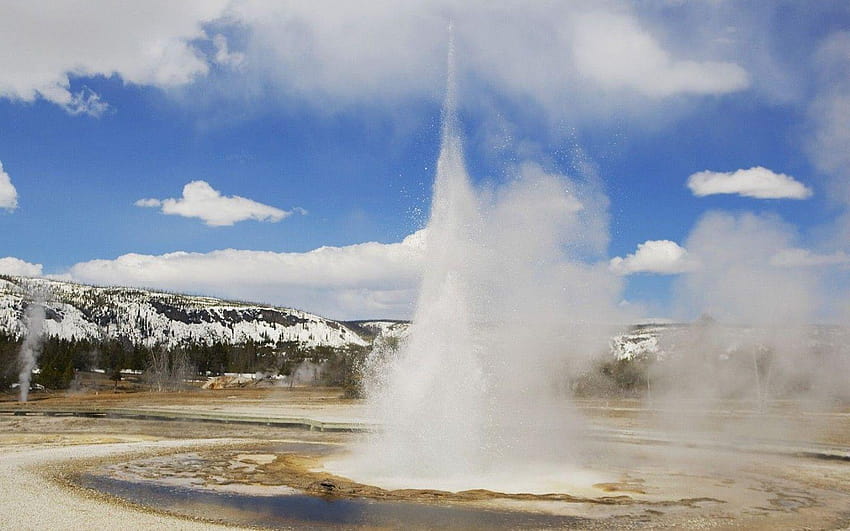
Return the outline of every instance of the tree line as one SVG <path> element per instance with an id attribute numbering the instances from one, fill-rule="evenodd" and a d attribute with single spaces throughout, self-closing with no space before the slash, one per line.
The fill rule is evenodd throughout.
<path id="1" fill-rule="evenodd" d="M 40 372 L 32 380 L 50 389 L 67 389 L 72 383 L 77 371 L 103 370 L 116 383 L 121 379 L 123 370 L 141 371 L 152 388 L 159 390 L 170 390 L 184 384 L 187 380 L 230 373 L 261 373 L 271 375 L 293 376 L 302 363 L 308 362 L 320 368 L 315 384 L 344 387 L 347 394 L 357 395 L 360 383 L 357 368 L 361 365 L 368 351 L 367 347 L 352 344 L 338 348 L 323 346 L 310 347 L 296 341 L 279 342 L 275 344 L 250 341 L 235 345 L 217 341 L 209 343 L 194 342 L 170 348 L 163 345 L 147 346 L 136 344 L 125 338 L 98 340 L 46 337 L 41 341 L 37 363 Z M 0 388 L 7 389 L 18 380 L 20 367 L 18 357 L 23 339 L 0 332 Z"/>

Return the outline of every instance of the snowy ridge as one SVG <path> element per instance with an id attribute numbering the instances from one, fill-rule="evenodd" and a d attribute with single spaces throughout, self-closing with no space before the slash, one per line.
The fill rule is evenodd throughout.
<path id="1" fill-rule="evenodd" d="M 402 338 L 408 336 L 411 323 L 408 321 L 384 320 L 372 320 L 370 321 L 359 321 L 347 322 L 346 324 L 357 330 L 362 334 L 372 337 L 385 337 Z"/>
<path id="2" fill-rule="evenodd" d="M 659 342 L 659 331 L 642 331 L 637 333 L 629 333 L 616 336 L 612 338 L 610 342 L 611 352 L 616 360 L 630 360 L 643 357 L 658 358 L 661 353 Z"/>
<path id="3" fill-rule="evenodd" d="M 766 351 L 791 344 L 794 349 L 809 352 L 847 352 L 850 341 L 850 329 L 838 326 L 811 325 L 794 329 L 773 329 L 761 327 L 710 325 L 697 323 L 688 324 L 659 324 L 634 326 L 630 331 L 613 337 L 610 341 L 611 355 L 617 360 L 649 359 L 661 362 L 669 356 L 701 349 L 716 352 L 721 359 L 727 359 L 741 352 L 748 352 L 753 349 Z"/>
<path id="4" fill-rule="evenodd" d="M 37 300 L 46 308 L 43 331 L 47 336 L 66 339 L 123 339 L 137 345 L 173 347 L 186 344 L 222 342 L 226 344 L 298 342 L 305 347 L 327 346 L 336 348 L 351 344 L 364 346 L 381 337 L 402 339 L 409 334 L 411 323 L 407 321 L 377 320 L 338 322 L 299 310 L 231 301 L 210 297 L 184 295 L 134 288 L 90 286 L 55 280 L 0 275 L 0 331 L 20 338 L 27 333 L 24 317 L 25 307 Z M 728 357 L 739 350 L 761 345 L 769 349 L 772 334 L 763 329 L 747 327 L 701 326 L 697 324 L 648 323 L 634 326 L 609 340 L 610 354 L 616 360 L 651 359 L 660 361 L 676 353 L 692 350 L 695 342 Z M 850 344 L 850 328 L 811 325 L 801 337 L 805 338 L 800 346 L 813 351 L 847 349 Z"/>
<path id="5" fill-rule="evenodd" d="M 0 280 L 0 331 L 19 337 L 27 333 L 23 319 L 25 307 L 34 300 L 44 304 L 46 317 L 43 332 L 50 337 L 99 340 L 110 338 L 123 338 L 134 344 L 147 346 L 160 345 L 172 347 L 188 343 L 212 343 L 241 344 L 251 341 L 265 344 L 294 341 L 308 347 L 322 346 L 339 347 L 349 344 L 366 345 L 366 340 L 344 324 L 299 310 L 235 302 L 209 297 L 188 296 L 133 288 L 98 287 L 38 278 L 2 276 Z"/>

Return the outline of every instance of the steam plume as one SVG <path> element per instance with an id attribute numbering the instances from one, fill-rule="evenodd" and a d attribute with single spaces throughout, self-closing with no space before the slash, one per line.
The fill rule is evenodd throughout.
<path id="1" fill-rule="evenodd" d="M 583 207 L 579 183 L 531 164 L 520 165 L 517 179 L 493 191 L 475 189 L 466 170 L 456 108 L 454 45 L 448 46 L 448 83 L 443 112 L 442 142 L 435 179 L 431 215 L 427 229 L 424 274 L 410 336 L 397 351 L 375 350 L 367 391 L 374 414 L 384 428 L 351 461 L 345 474 L 402 477 L 409 481 L 443 481 L 466 477 L 485 482 L 488 475 L 528 465 L 530 456 L 537 460 L 561 463 L 575 452 L 577 422 L 566 395 L 567 370 L 587 355 L 605 347 L 610 330 L 604 324 L 617 321 L 615 307 L 620 281 L 603 266 L 587 265 L 577 254 L 588 248 L 585 228 L 599 224 L 588 220 L 598 209 Z"/>
<path id="2" fill-rule="evenodd" d="M 19 353 L 20 369 L 19 377 L 20 397 L 20 402 L 27 402 L 32 372 L 35 366 L 38 357 L 45 315 L 44 307 L 41 301 L 37 300 L 30 303 L 26 307 L 24 319 L 26 327 L 26 334 Z"/>

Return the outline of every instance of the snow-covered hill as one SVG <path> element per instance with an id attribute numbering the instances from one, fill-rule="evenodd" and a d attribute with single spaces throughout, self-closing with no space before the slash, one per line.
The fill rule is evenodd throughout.
<path id="1" fill-rule="evenodd" d="M 25 308 L 35 300 L 45 307 L 44 333 L 50 337 L 88 339 L 124 338 L 135 344 L 150 346 L 158 344 L 170 347 L 192 342 L 238 344 L 250 341 L 275 344 L 279 342 L 296 341 L 307 347 L 323 346 L 338 347 L 348 344 L 367 345 L 366 339 L 344 324 L 299 310 L 221 300 L 216 298 L 181 295 L 133 288 L 98 287 L 38 278 L 0 276 L 0 331 L 20 337 L 26 333 Z"/>
<path id="2" fill-rule="evenodd" d="M 712 352 L 721 358 L 733 356 L 737 353 L 756 351 L 792 350 L 797 352 L 824 353 L 847 352 L 850 345 L 850 329 L 838 326 L 813 325 L 795 328 L 776 328 L 737 326 L 726 326 L 696 322 L 689 324 L 664 323 L 634 326 L 628 331 L 612 338 L 610 342 L 611 355 L 618 360 L 629 360 L 640 358 L 661 361 L 668 357 L 696 351 Z"/>
<path id="3" fill-rule="evenodd" d="M 0 332 L 20 337 L 26 334 L 25 308 L 36 300 L 45 308 L 44 333 L 50 337 L 98 340 L 112 338 L 121 338 L 142 346 L 163 345 L 169 347 L 190 343 L 212 343 L 241 344 L 251 341 L 266 344 L 294 341 L 305 347 L 327 346 L 340 347 L 348 344 L 367 345 L 380 336 L 403 339 L 410 331 L 410 322 L 385 320 L 338 322 L 299 310 L 132 288 L 90 286 L 55 280 L 0 275 Z M 661 360 L 678 352 L 688 352 L 698 343 L 722 355 L 747 348 L 787 339 L 757 328 L 708 326 L 695 324 L 649 323 L 635 326 L 610 340 L 610 354 L 614 359 L 627 360 L 638 358 Z M 850 330 L 836 327 L 808 327 L 798 347 L 816 351 L 846 349 L 850 341 Z"/>
<path id="4" fill-rule="evenodd" d="M 411 324 L 409 321 L 386 320 L 371 320 L 369 321 L 353 321 L 345 322 L 346 325 L 357 332 L 362 336 L 366 338 L 388 337 L 397 338 L 403 338 L 407 336 L 409 332 Z"/>

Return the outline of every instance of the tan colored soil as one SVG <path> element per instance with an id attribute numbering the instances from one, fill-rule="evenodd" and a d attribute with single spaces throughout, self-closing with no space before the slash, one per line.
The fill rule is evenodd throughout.
<path id="1" fill-rule="evenodd" d="M 209 527 L 213 522 L 198 522 L 137 507 L 67 484 L 76 474 L 162 455 L 161 473 L 175 469 L 170 457 L 196 451 L 214 467 L 200 475 L 213 486 L 254 489 L 287 487 L 322 496 L 448 504 L 470 504 L 502 510 L 552 512 L 571 515 L 581 506 L 582 515 L 596 518 L 600 528 L 663 527 L 748 528 L 841 528 L 850 525 L 850 462 L 782 457 L 767 459 L 757 454 L 743 453 L 733 459 L 741 462 L 715 469 L 711 462 L 699 470 L 691 466 L 685 444 L 680 462 L 671 461 L 679 450 L 652 438 L 664 434 L 691 433 L 716 441 L 753 437 L 789 444 L 830 444 L 850 449 L 850 410 L 806 411 L 793 404 L 777 404 L 767 413 L 756 413 L 732 403 L 705 414 L 666 411 L 633 401 L 582 401 L 577 404 L 592 426 L 608 437 L 627 437 L 625 443 L 646 461 L 629 473 L 629 462 L 610 464 L 621 472 L 621 480 L 595 484 L 600 496 L 579 497 L 564 493 L 539 496 L 474 490 L 455 493 L 432 490 L 386 490 L 322 472 L 320 454 L 274 451 L 273 443 L 286 441 L 344 448 L 355 436 L 344 433 L 324 433 L 251 424 L 177 421 L 143 421 L 130 419 L 0 415 L 0 528 L 112 528 L 116 522 L 136 528 L 184 529 Z M 254 389 L 177 392 L 173 393 L 128 392 L 46 396 L 36 394 L 25 406 L 8 397 L 0 401 L 0 410 L 20 409 L 30 414 L 67 408 L 118 408 L 208 412 L 256 417 L 298 415 L 347 421 L 363 419 L 362 403 L 342 398 L 338 389 Z"/>

